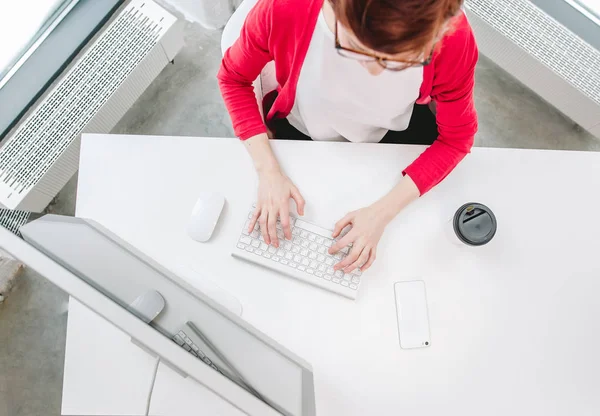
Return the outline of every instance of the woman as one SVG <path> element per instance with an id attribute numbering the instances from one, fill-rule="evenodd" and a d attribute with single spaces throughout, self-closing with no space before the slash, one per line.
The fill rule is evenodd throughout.
<path id="1" fill-rule="evenodd" d="M 403 171 L 403 178 L 386 196 L 369 206 L 350 213 L 336 223 L 332 237 L 336 238 L 346 226 L 351 225 L 351 230 L 330 248 L 330 255 L 352 243 L 350 254 L 334 268 L 348 273 L 359 267 L 364 271 L 371 266 L 376 257 L 378 243 L 386 226 L 402 209 L 443 180 L 470 151 L 477 128 L 477 118 L 473 102 L 474 73 L 478 51 L 469 23 L 461 10 L 462 0 L 259 0 L 247 17 L 238 40 L 225 54 L 218 77 L 221 90 L 237 136 L 241 138 L 254 162 L 259 178 L 257 207 L 249 229 L 258 221 L 265 242 L 277 247 L 276 222 L 279 216 L 287 240 L 291 238 L 289 223 L 289 200 L 294 199 L 299 214 L 303 215 L 305 202 L 299 190 L 282 171 L 270 147 L 267 124 L 278 138 L 430 144 L 431 146 Z M 252 84 L 266 64 L 274 60 L 279 88 L 264 121 L 260 114 Z"/>

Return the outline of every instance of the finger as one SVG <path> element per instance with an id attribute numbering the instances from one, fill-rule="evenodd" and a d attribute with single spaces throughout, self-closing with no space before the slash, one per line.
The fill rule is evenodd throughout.
<path id="1" fill-rule="evenodd" d="M 257 207 L 254 212 L 249 222 L 248 230 L 248 233 L 251 233 L 253 231 L 256 224 L 260 215 L 261 211 L 262 210 L 258 207 Z"/>
<path id="2" fill-rule="evenodd" d="M 297 207 L 298 214 L 302 216 L 303 214 L 304 216 L 305 201 L 298 189 L 294 186 L 291 191 L 291 195 L 295 202 Z"/>
<path id="3" fill-rule="evenodd" d="M 269 213 L 267 221 L 267 226 L 270 239 L 271 243 L 275 248 L 279 247 L 279 241 L 277 235 L 276 223 L 277 219 L 277 211 L 272 209 Z"/>
<path id="4" fill-rule="evenodd" d="M 353 213 L 349 213 L 336 223 L 333 231 L 332 236 L 333 238 L 337 238 L 341 232 L 347 225 L 351 224 L 352 219 L 353 217 Z"/>
<path id="5" fill-rule="evenodd" d="M 350 232 L 349 233 L 330 247 L 328 251 L 330 255 L 336 254 L 338 252 L 345 247 L 353 243 L 354 235 L 354 233 Z"/>
<path id="6" fill-rule="evenodd" d="M 364 250 L 364 246 L 357 246 L 352 248 L 349 254 L 341 261 L 334 266 L 334 270 L 338 270 L 343 269 L 347 267 L 357 261 L 359 257 Z"/>
<path id="7" fill-rule="evenodd" d="M 282 204 L 280 211 L 280 220 L 282 228 L 284 232 L 284 235 L 287 240 L 291 240 L 292 233 L 291 232 L 290 224 L 289 209 L 289 205 L 287 201 L 286 203 Z"/>
<path id="8" fill-rule="evenodd" d="M 356 261 L 350 265 L 345 268 L 344 269 L 344 273 L 350 274 L 348 273 L 350 273 L 364 264 L 368 261 L 370 257 L 371 249 L 367 247 L 365 247 Z"/>
<path id="9" fill-rule="evenodd" d="M 259 223 L 261 233 L 266 244 L 270 244 L 270 240 L 267 225 L 268 212 L 267 209 L 263 209 L 260 216 L 258 221 Z"/>
<path id="10" fill-rule="evenodd" d="M 360 267 L 361 272 L 364 272 L 371 267 L 376 258 L 376 249 L 372 249 L 368 260 L 364 265 Z"/>

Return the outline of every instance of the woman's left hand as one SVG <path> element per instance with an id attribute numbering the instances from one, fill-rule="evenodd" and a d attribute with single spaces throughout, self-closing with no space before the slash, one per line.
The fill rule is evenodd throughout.
<path id="1" fill-rule="evenodd" d="M 329 249 L 329 254 L 333 255 L 348 245 L 352 244 L 352 247 L 347 257 L 333 267 L 336 270 L 342 270 L 346 273 L 350 273 L 358 267 L 363 272 L 371 266 L 376 258 L 378 243 L 389 221 L 388 216 L 384 214 L 383 210 L 377 203 L 350 213 L 336 223 L 332 237 L 337 238 L 346 226 L 351 225 L 352 227 L 350 231 Z"/>

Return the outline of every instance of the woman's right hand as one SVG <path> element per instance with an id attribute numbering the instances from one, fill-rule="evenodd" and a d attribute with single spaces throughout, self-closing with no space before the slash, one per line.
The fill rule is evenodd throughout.
<path id="1" fill-rule="evenodd" d="M 289 216 L 289 200 L 294 198 L 299 216 L 303 215 L 305 202 L 301 194 L 289 178 L 283 174 L 269 143 L 269 138 L 265 132 L 243 141 L 255 165 L 259 179 L 258 198 L 255 211 L 249 223 L 248 233 L 252 231 L 258 221 L 264 242 L 275 247 L 279 247 L 276 224 L 279 217 L 282 226 L 285 238 L 292 239 Z"/>
<path id="2" fill-rule="evenodd" d="M 249 223 L 248 233 L 252 231 L 258 222 L 264 240 L 266 244 L 279 248 L 279 242 L 276 225 L 279 217 L 285 238 L 290 240 L 292 236 L 290 225 L 289 206 L 289 200 L 293 199 L 296 203 L 298 214 L 303 216 L 305 202 L 297 187 L 292 182 L 289 178 L 278 169 L 267 172 L 259 172 L 259 177 L 258 198 L 255 211 Z"/>

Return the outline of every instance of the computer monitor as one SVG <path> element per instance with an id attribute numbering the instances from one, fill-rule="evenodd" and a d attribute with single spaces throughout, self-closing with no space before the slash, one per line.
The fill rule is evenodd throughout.
<path id="1" fill-rule="evenodd" d="M 1 247 L 131 336 L 137 344 L 183 375 L 190 376 L 247 414 L 276 414 L 310 416 L 316 413 L 312 370 L 309 364 L 161 266 L 96 222 L 80 218 L 46 215 L 21 227 L 20 232 L 24 240 L 0 227 L 0 239 Z M 204 351 L 215 363 L 226 363 L 227 368 L 216 371 L 172 341 L 172 337 L 188 322 L 201 333 L 212 351 Z M 157 291 L 164 298 L 165 306 L 161 313 L 147 325 L 131 307 L 139 295 L 149 290 Z"/>

